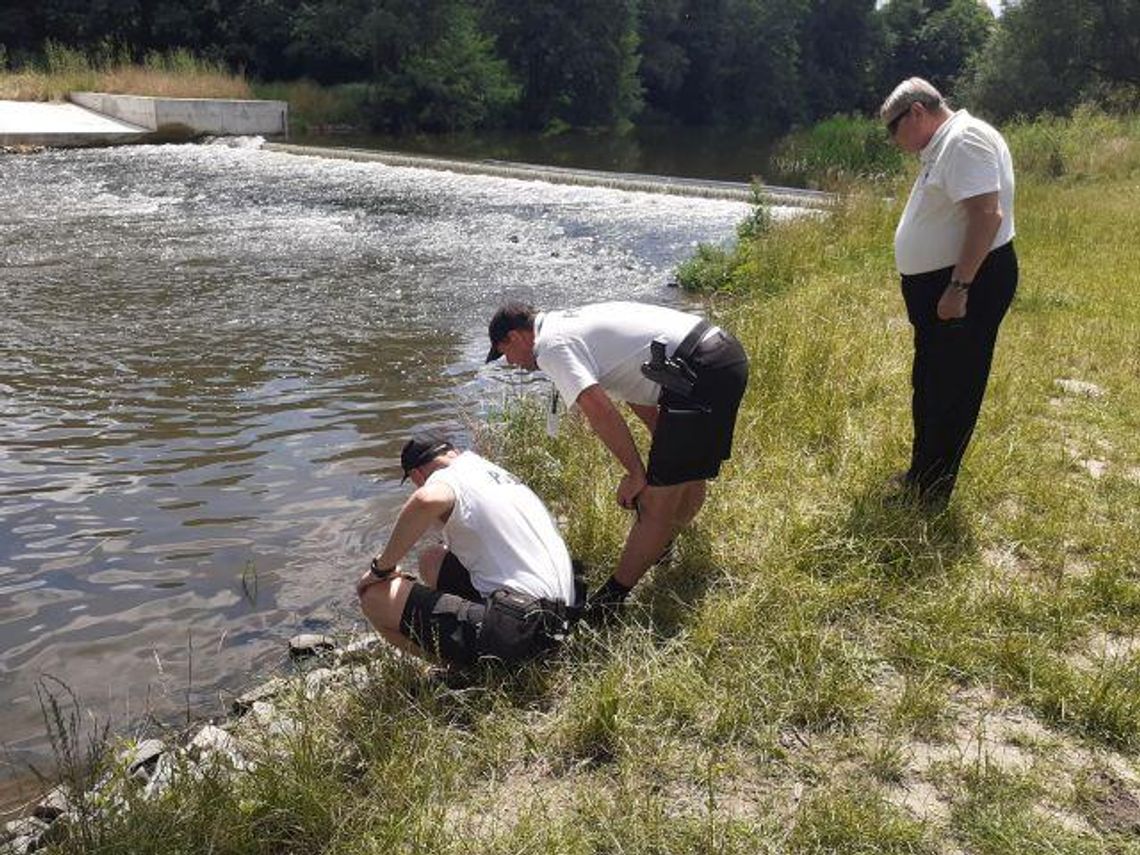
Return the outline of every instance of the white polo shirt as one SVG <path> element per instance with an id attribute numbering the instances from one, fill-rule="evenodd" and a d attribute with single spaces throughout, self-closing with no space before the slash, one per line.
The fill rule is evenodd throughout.
<path id="1" fill-rule="evenodd" d="M 635 404 L 656 405 L 661 387 L 641 375 L 640 366 L 650 358 L 650 345 L 655 337 L 666 339 L 666 352 L 671 355 L 701 318 L 678 310 L 647 304 L 616 301 L 584 306 L 574 309 L 541 313 L 535 319 L 536 336 L 534 350 L 538 366 L 553 382 L 566 405 L 573 406 L 582 390 L 598 383 L 612 398 Z"/>
<path id="2" fill-rule="evenodd" d="M 573 605 L 573 574 L 570 556 L 554 522 L 542 501 L 512 474 L 472 452 L 464 451 L 447 466 L 432 472 L 426 483 L 443 482 L 455 493 L 455 505 L 442 531 L 446 544 L 469 571 L 473 586 L 485 597 L 502 588 Z"/>
<path id="3" fill-rule="evenodd" d="M 959 110 L 940 126 L 920 154 L 921 168 L 895 233 L 895 254 L 897 270 L 904 275 L 919 274 L 952 266 L 957 263 L 965 239 L 967 220 L 962 200 L 997 190 L 1003 218 L 990 249 L 1002 246 L 1014 237 L 1014 179 L 1012 159 L 1008 148 L 1000 133 L 987 123 L 970 115 L 966 110 Z"/>

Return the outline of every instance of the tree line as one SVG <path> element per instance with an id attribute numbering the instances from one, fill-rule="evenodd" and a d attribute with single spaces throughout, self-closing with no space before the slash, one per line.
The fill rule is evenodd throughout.
<path id="1" fill-rule="evenodd" d="M 779 133 L 838 113 L 871 112 L 899 79 L 917 73 L 991 118 L 1065 111 L 1083 100 L 1132 101 L 1140 84 L 1140 0 L 1012 0 L 997 19 L 981 0 L 588 0 L 205 0 L 8 0 L 0 10 L 0 61 L 14 67 L 35 62 L 49 40 L 90 51 L 128 52 L 139 58 L 152 51 L 186 48 L 268 82 L 308 78 L 328 86 L 355 85 L 369 122 L 377 130 L 448 130 L 494 126 L 555 130 L 564 127 L 620 127 L 632 122 L 738 126 Z"/>

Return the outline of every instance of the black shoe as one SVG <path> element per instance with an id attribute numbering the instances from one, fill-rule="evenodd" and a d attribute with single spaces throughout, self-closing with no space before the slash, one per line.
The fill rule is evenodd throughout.
<path id="1" fill-rule="evenodd" d="M 610 623 L 619 615 L 630 590 L 619 583 L 611 576 L 606 583 L 588 597 L 581 617 L 589 624 L 593 626 L 602 626 Z"/>

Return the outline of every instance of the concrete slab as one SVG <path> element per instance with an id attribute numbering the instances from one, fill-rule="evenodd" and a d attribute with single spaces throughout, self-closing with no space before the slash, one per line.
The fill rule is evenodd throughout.
<path id="1" fill-rule="evenodd" d="M 223 99 L 171 98 L 88 92 L 71 92 L 68 97 L 73 102 L 87 108 L 145 128 L 161 136 L 169 138 L 188 138 L 201 135 L 238 135 L 287 136 L 288 104 L 281 101 Z"/>
<path id="2" fill-rule="evenodd" d="M 0 145 L 10 146 L 25 145 L 74 146 L 126 141 L 142 137 L 148 130 L 137 125 L 108 117 L 74 104 L 64 103 L 0 101 Z"/>

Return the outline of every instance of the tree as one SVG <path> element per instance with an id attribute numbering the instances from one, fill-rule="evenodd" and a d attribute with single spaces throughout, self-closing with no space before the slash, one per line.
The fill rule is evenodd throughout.
<path id="1" fill-rule="evenodd" d="M 580 127 L 619 126 L 631 120 L 642 106 L 642 90 L 637 74 L 639 63 L 636 0 L 492 0 L 486 13 L 500 33 L 499 48 L 523 86 L 518 123 L 532 128 L 563 124 Z"/>
<path id="2" fill-rule="evenodd" d="M 506 62 L 495 54 L 493 39 L 481 31 L 475 10 L 460 0 L 418 0 L 411 2 L 385 4 L 384 15 L 372 18 L 375 71 L 374 124 L 390 129 L 459 130 L 483 125 L 517 101 L 520 89 L 511 77 Z"/>
<path id="3" fill-rule="evenodd" d="M 980 0 L 891 0 L 878 12 L 880 32 L 884 50 L 876 75 L 881 98 L 903 79 L 916 75 L 926 78 L 945 94 L 954 95 L 959 79 L 986 44 L 994 27 L 994 17 L 986 4 Z"/>
<path id="4" fill-rule="evenodd" d="M 970 101 L 998 119 L 1020 114 L 1030 116 L 1046 111 L 1065 113 L 1083 101 L 1096 99 L 1123 86 L 1140 86 L 1140 0 L 1026 0 L 1005 9 L 993 39 L 972 67 L 966 87 Z"/>

